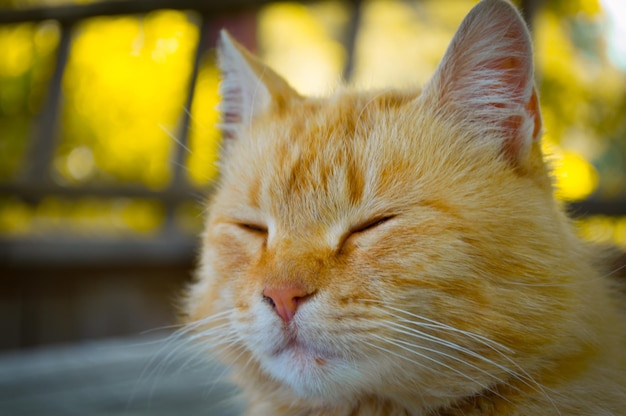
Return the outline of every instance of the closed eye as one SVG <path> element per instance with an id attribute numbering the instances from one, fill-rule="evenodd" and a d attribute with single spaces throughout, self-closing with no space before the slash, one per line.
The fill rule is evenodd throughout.
<path id="1" fill-rule="evenodd" d="M 394 218 L 394 215 L 375 217 L 366 221 L 356 225 L 350 230 L 350 234 L 354 234 L 361 233 L 371 230 L 377 227 Z"/>
<path id="2" fill-rule="evenodd" d="M 266 234 L 269 232 L 268 231 L 267 227 L 259 224 L 253 223 L 237 223 L 238 226 L 243 230 L 259 234 Z"/>

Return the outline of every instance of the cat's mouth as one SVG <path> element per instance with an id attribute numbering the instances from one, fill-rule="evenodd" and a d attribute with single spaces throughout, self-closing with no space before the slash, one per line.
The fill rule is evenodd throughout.
<path id="1" fill-rule="evenodd" d="M 284 344 L 275 349 L 271 354 L 276 357 L 281 356 L 285 357 L 286 356 L 296 361 L 303 361 L 320 366 L 327 364 L 328 360 L 336 357 L 336 355 L 326 349 L 322 350 L 305 342 L 295 337 L 290 337 Z"/>
<path id="2" fill-rule="evenodd" d="M 297 396 L 302 397 L 312 398 L 326 402 L 330 400 L 342 400 L 343 397 L 337 383 L 345 378 L 345 374 L 353 374 L 348 360 L 342 359 L 340 355 L 324 346 L 317 344 L 317 339 L 310 342 L 305 339 L 288 339 L 268 355 L 262 358 L 260 363 L 263 369 L 277 381 L 289 387 Z"/>

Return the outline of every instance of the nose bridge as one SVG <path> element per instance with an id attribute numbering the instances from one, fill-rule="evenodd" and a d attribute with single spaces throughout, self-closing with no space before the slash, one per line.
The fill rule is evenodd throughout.
<path id="1" fill-rule="evenodd" d="M 266 268 L 261 296 L 281 319 L 284 323 L 289 324 L 302 304 L 310 299 L 317 293 L 321 286 L 320 276 L 323 265 L 320 254 L 311 249 L 311 244 L 305 244 L 300 240 L 286 239 L 268 249 L 267 254 L 270 257 Z"/>
<path id="2" fill-rule="evenodd" d="M 297 285 L 305 288 L 309 291 L 317 290 L 319 285 L 319 275 L 324 263 L 323 258 L 322 250 L 315 248 L 312 241 L 303 241 L 303 238 L 284 238 L 279 242 L 269 247 L 267 254 L 270 258 L 265 271 L 265 286 L 285 287 Z"/>

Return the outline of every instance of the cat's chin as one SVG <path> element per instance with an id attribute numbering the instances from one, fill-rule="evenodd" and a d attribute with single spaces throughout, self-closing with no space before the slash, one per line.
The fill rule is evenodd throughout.
<path id="1" fill-rule="evenodd" d="M 327 403 L 345 400 L 353 394 L 359 379 L 357 372 L 354 367 L 346 359 L 333 354 L 327 351 L 320 351 L 298 342 L 292 342 L 274 352 L 262 360 L 264 370 L 280 383 L 287 386 L 300 397 L 315 400 L 323 399 Z"/>

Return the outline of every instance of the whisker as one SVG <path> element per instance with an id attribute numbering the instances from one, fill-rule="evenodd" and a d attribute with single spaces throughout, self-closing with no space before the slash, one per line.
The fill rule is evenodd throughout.
<path id="1" fill-rule="evenodd" d="M 515 366 L 520 368 L 524 374 L 524 376 L 475 352 L 451 342 L 443 340 L 428 334 L 420 333 L 422 332 L 390 321 L 385 322 L 391 325 L 397 325 L 410 331 L 419 333 L 418 338 L 430 340 L 439 344 L 464 353 L 479 359 L 503 371 L 533 390 L 541 393 L 556 407 L 552 399 L 544 389 L 542 385 L 537 382 L 520 367 L 505 356 L 502 357 L 512 362 Z M 507 381 L 461 359 L 444 353 L 441 351 L 409 343 L 409 342 L 398 340 L 396 341 L 448 357 L 464 364 L 480 372 L 493 378 L 502 384 L 507 384 Z M 410 335 L 417 336 L 404 330 L 393 329 L 395 331 Z M 508 385 L 515 390 L 520 391 L 518 387 Z"/>
<path id="2" fill-rule="evenodd" d="M 462 330 L 442 323 L 432 319 L 391 306 L 382 303 L 377 301 L 367 300 L 369 301 L 378 303 L 383 305 L 385 307 L 380 309 L 381 311 L 389 313 L 388 309 L 425 321 L 427 323 L 411 321 L 406 321 L 422 326 L 427 327 L 431 323 L 433 328 L 444 329 L 453 332 L 459 333 L 469 337 L 497 351 L 504 351 L 512 354 L 516 353 L 513 350 L 498 342 L 489 339 L 481 335 Z"/>
<path id="3" fill-rule="evenodd" d="M 193 125 L 201 128 L 203 132 L 207 132 L 208 130 L 205 126 L 198 122 L 196 118 L 192 115 L 191 111 L 185 106 L 183 106 L 183 111 L 188 115 L 190 120 L 195 124 Z"/>
<path id="4" fill-rule="evenodd" d="M 626 268 L 626 263 L 616 268 L 601 277 L 607 278 L 617 273 Z"/>
<path id="5" fill-rule="evenodd" d="M 389 321 L 382 321 L 393 326 L 398 326 L 403 329 L 393 328 L 393 331 L 412 336 L 421 339 L 426 340 L 448 347 L 452 349 L 466 354 L 495 366 L 509 374 L 516 375 L 512 371 L 475 352 L 460 346 L 452 342 L 443 340 L 437 337 L 427 334 L 415 329 Z M 423 346 L 412 344 L 408 342 L 397 340 L 400 342 L 441 355 L 462 363 L 476 370 L 493 378 L 502 383 L 506 382 L 498 377 L 481 368 L 469 363 L 458 357 L 453 356 L 442 351 Z"/>
<path id="6" fill-rule="evenodd" d="M 207 394 L 209 394 L 213 391 L 220 381 L 224 379 L 226 375 L 230 370 L 228 367 L 225 367 L 220 373 L 214 380 L 207 392 Z M 234 357 L 234 360 L 237 360 L 247 351 L 245 347 L 241 344 L 236 344 L 231 348 L 235 350 L 235 351 L 240 350 L 238 354 Z"/>
<path id="7" fill-rule="evenodd" d="M 171 132 L 163 125 L 159 123 L 158 127 L 175 142 L 191 155 L 192 151 L 183 143 Z"/>
<path id="8" fill-rule="evenodd" d="M 358 131 L 359 126 L 361 122 L 361 119 L 364 113 L 368 106 L 376 100 L 383 96 L 385 92 L 381 92 L 376 94 L 364 104 L 359 113 L 356 120 L 355 127 L 355 131 Z"/>
<path id="9" fill-rule="evenodd" d="M 166 325 L 153 328 L 145 330 L 140 333 L 140 335 L 147 335 L 156 332 L 173 329 L 177 328 L 177 329 L 185 326 L 185 324 L 169 324 L 171 325 Z"/>
<path id="10" fill-rule="evenodd" d="M 583 281 L 570 282 L 562 283 L 527 283 L 511 281 L 507 281 L 506 284 L 515 286 L 532 287 L 568 287 L 582 285 L 587 284 L 585 283 L 601 280 L 605 278 L 600 276 L 601 277 L 596 277 L 591 279 L 587 279 Z"/>
<path id="11" fill-rule="evenodd" d="M 397 340 L 391 340 L 378 335 L 379 334 L 371 334 L 371 336 L 389 344 L 393 345 L 404 350 L 441 366 L 457 374 L 466 379 L 475 383 L 485 390 L 491 391 L 488 386 L 478 381 L 459 370 L 434 358 L 427 355 L 414 350 L 404 345 L 401 341 Z M 423 367 L 428 368 L 428 366 L 422 365 Z"/>
<path id="12" fill-rule="evenodd" d="M 182 350 L 189 347 L 194 340 L 198 338 L 197 334 L 192 336 L 188 334 L 202 326 L 226 317 L 233 311 L 227 310 L 184 325 L 174 332 L 160 341 L 163 345 L 153 354 L 144 366 L 130 395 L 127 406 L 133 401 L 140 384 L 149 377 L 153 377 L 163 371 L 170 362 L 173 357 Z M 223 328 L 226 324 L 221 324 L 208 331 L 204 331 L 204 336 L 209 336 L 208 332 L 219 334 L 219 328 Z M 157 360 L 161 361 L 155 367 L 154 364 Z"/>
<path id="13" fill-rule="evenodd" d="M 167 365 L 172 357 L 175 357 L 177 353 L 179 353 L 182 348 L 187 347 L 192 344 L 195 340 L 205 338 L 211 336 L 215 334 L 219 334 L 223 328 L 227 327 L 230 324 L 226 323 L 214 327 L 207 331 L 199 332 L 193 335 L 183 337 L 183 334 L 177 337 L 178 344 L 167 353 L 166 355 L 156 367 L 155 370 L 157 370 L 162 366 Z"/>
<path id="14" fill-rule="evenodd" d="M 236 334 L 232 330 L 233 334 L 227 339 L 222 339 L 216 344 L 213 339 L 206 339 L 201 342 L 194 342 L 191 346 L 191 353 L 187 359 L 180 365 L 176 372 L 177 373 L 183 372 L 192 362 L 197 362 L 199 358 L 207 353 L 207 349 L 212 349 L 216 347 L 216 345 L 227 345 L 231 346 L 236 345 L 232 341 L 237 339 Z"/>
<path id="15" fill-rule="evenodd" d="M 547 388 L 537 381 L 508 355 L 515 353 L 511 349 L 501 344 L 480 335 L 467 331 L 461 330 L 439 322 L 433 319 L 428 318 L 394 307 L 387 305 L 380 301 L 363 299 L 363 301 L 375 303 L 382 305 L 378 310 L 398 319 L 399 321 L 424 328 L 429 328 L 457 333 L 466 336 L 476 342 L 492 350 L 497 354 L 515 367 L 519 372 L 496 363 L 470 350 L 452 343 L 446 346 L 457 349 L 455 346 L 463 349 L 467 353 L 477 358 L 485 360 L 491 364 L 504 371 L 520 382 L 533 390 L 542 394 L 552 405 L 559 415 L 560 412 L 553 399 L 548 393 Z M 408 330 L 419 332 L 423 336 L 438 338 L 413 328 L 407 327 L 401 324 L 395 324 Z M 421 322 L 408 319 L 391 312 L 390 310 L 425 321 Z M 449 341 L 441 340 L 444 344 Z M 433 338 L 431 341 L 436 342 Z"/>

